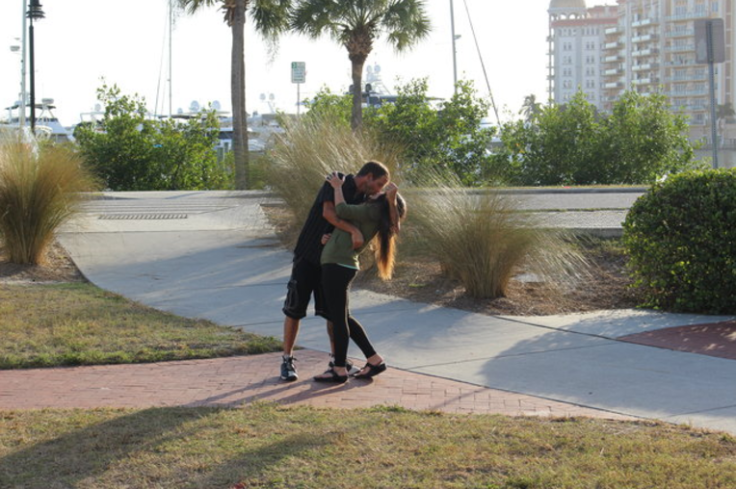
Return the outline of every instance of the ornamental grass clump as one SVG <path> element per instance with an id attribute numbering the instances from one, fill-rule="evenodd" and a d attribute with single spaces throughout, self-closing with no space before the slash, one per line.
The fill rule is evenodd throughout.
<path id="1" fill-rule="evenodd" d="M 94 181 L 77 154 L 66 148 L 45 143 L 37 149 L 15 141 L 6 142 L 0 148 L 0 237 L 8 260 L 13 263 L 38 265 L 43 262 L 46 249 L 52 241 L 58 228 L 74 214 L 77 205 L 84 196 L 80 193 L 94 188 Z"/>
<path id="2" fill-rule="evenodd" d="M 301 227 L 327 174 L 333 171 L 339 171 L 345 173 L 355 173 L 369 160 L 380 161 L 388 167 L 393 181 L 399 180 L 398 170 L 399 149 L 391 144 L 382 143 L 367 131 L 355 133 L 343 122 L 330 117 L 307 117 L 297 120 L 286 120 L 281 123 L 285 130 L 269 154 L 270 165 L 267 180 L 272 189 L 283 199 L 294 219 L 294 224 Z"/>
<path id="3" fill-rule="evenodd" d="M 422 249 L 439 261 L 446 276 L 461 281 L 469 296 L 477 298 L 496 298 L 506 296 L 509 283 L 514 276 L 522 272 L 536 275 L 539 280 L 562 287 L 568 286 L 585 273 L 586 261 L 564 233 L 543 227 L 528 213 L 518 211 L 511 200 L 505 195 L 493 190 L 473 190 L 462 187 L 455 177 L 432 175 L 424 179 L 424 183 L 410 192 L 408 198 L 412 204 L 410 217 L 413 227 L 413 250 Z"/>

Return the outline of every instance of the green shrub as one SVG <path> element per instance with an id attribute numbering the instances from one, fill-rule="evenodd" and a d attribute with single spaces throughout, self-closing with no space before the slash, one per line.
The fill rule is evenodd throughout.
<path id="1" fill-rule="evenodd" d="M 51 242 L 56 231 L 73 213 L 82 196 L 79 192 L 93 189 L 93 179 L 78 155 L 65 147 L 44 144 L 37 149 L 21 144 L 5 144 L 0 146 L 0 232 L 6 253 L 12 263 L 25 264 L 40 264 L 43 260 L 46 248 Z"/>
<path id="2" fill-rule="evenodd" d="M 98 98 L 105 106 L 105 115 L 98 125 L 88 123 L 77 126 L 74 135 L 81 152 L 87 162 L 110 189 L 119 191 L 142 190 L 219 190 L 232 188 L 234 179 L 232 168 L 218 163 L 215 145 L 218 139 L 219 123 L 214 111 L 204 109 L 195 117 L 189 118 L 185 123 L 172 119 L 152 119 L 147 116 L 145 100 L 136 96 L 122 95 L 118 87 L 103 85 L 98 91 Z"/>
<path id="3" fill-rule="evenodd" d="M 736 169 L 694 171 L 677 175 L 655 185 L 633 205 L 624 223 L 624 244 L 631 260 L 629 264 L 636 286 L 642 290 L 647 306 L 676 311 L 706 313 L 736 313 L 736 202 Z"/>

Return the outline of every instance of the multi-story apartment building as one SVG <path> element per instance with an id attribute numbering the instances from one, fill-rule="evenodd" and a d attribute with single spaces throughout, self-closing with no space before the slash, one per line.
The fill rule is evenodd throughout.
<path id="1" fill-rule="evenodd" d="M 604 48 L 606 30 L 617 25 L 616 7 L 595 7 L 588 9 L 585 4 L 585 0 L 552 0 L 549 10 L 550 17 L 549 48 L 549 98 L 557 103 L 565 103 L 575 94 L 578 89 L 582 90 L 589 102 L 601 108 L 603 101 L 603 91 L 602 80 L 604 65 L 601 54 Z"/>
<path id="2" fill-rule="evenodd" d="M 733 0 L 617 0 L 615 5 L 587 7 L 584 0 L 551 0 L 549 11 L 549 89 L 550 99 L 563 104 L 578 88 L 582 89 L 589 101 L 602 110 L 608 110 L 625 90 L 635 90 L 643 94 L 662 92 L 668 96 L 673 107 L 684 112 L 688 116 L 691 127 L 691 137 L 708 139 L 710 123 L 709 76 L 708 64 L 696 64 L 695 22 L 700 19 L 720 18 L 724 20 L 726 61 L 715 65 L 716 104 L 733 103 L 736 90 L 734 63 L 736 34 Z M 735 138 L 735 134 L 724 134 L 728 138 Z"/>

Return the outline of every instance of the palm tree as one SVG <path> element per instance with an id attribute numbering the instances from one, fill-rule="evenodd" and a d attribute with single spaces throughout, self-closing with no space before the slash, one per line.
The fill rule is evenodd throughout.
<path id="1" fill-rule="evenodd" d="M 180 7 L 192 14 L 201 8 L 219 5 L 224 12 L 224 20 L 232 31 L 231 72 L 231 98 L 233 117 L 233 148 L 235 164 L 235 184 L 237 189 L 245 189 L 248 172 L 248 154 L 247 121 L 245 90 L 245 48 L 244 27 L 248 10 L 255 20 L 256 30 L 268 41 L 275 41 L 278 35 L 288 29 L 291 9 L 291 0 L 177 0 Z"/>
<path id="2" fill-rule="evenodd" d="M 326 32 L 347 49 L 352 67 L 352 84 L 353 101 L 351 125 L 354 131 L 362 126 L 362 76 L 364 64 L 373 47 L 373 43 L 378 36 L 384 33 L 388 41 L 397 51 L 402 51 L 411 47 L 428 35 L 430 28 L 429 21 L 424 8 L 425 1 L 420 0 L 297 0 L 292 23 L 294 30 L 316 39 Z"/>
<path id="3" fill-rule="evenodd" d="M 520 111 L 520 115 L 524 115 L 526 121 L 530 122 L 534 116 L 541 112 L 541 103 L 536 102 L 536 97 L 533 93 L 525 97 L 524 102 Z"/>

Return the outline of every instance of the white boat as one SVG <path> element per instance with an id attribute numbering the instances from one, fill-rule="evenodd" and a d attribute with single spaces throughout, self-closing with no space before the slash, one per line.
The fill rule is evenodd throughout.
<path id="1" fill-rule="evenodd" d="M 53 99 L 42 99 L 41 103 L 36 103 L 35 125 L 36 137 L 40 139 L 46 138 L 56 142 L 66 142 L 73 141 L 73 137 L 69 130 L 63 126 L 53 112 L 56 107 Z M 15 104 L 5 109 L 7 113 L 6 117 L 0 124 L 19 127 L 20 121 L 20 110 L 24 109 L 20 105 L 17 101 Z M 30 126 L 30 103 L 25 108 L 26 112 L 25 119 L 26 126 Z"/>

